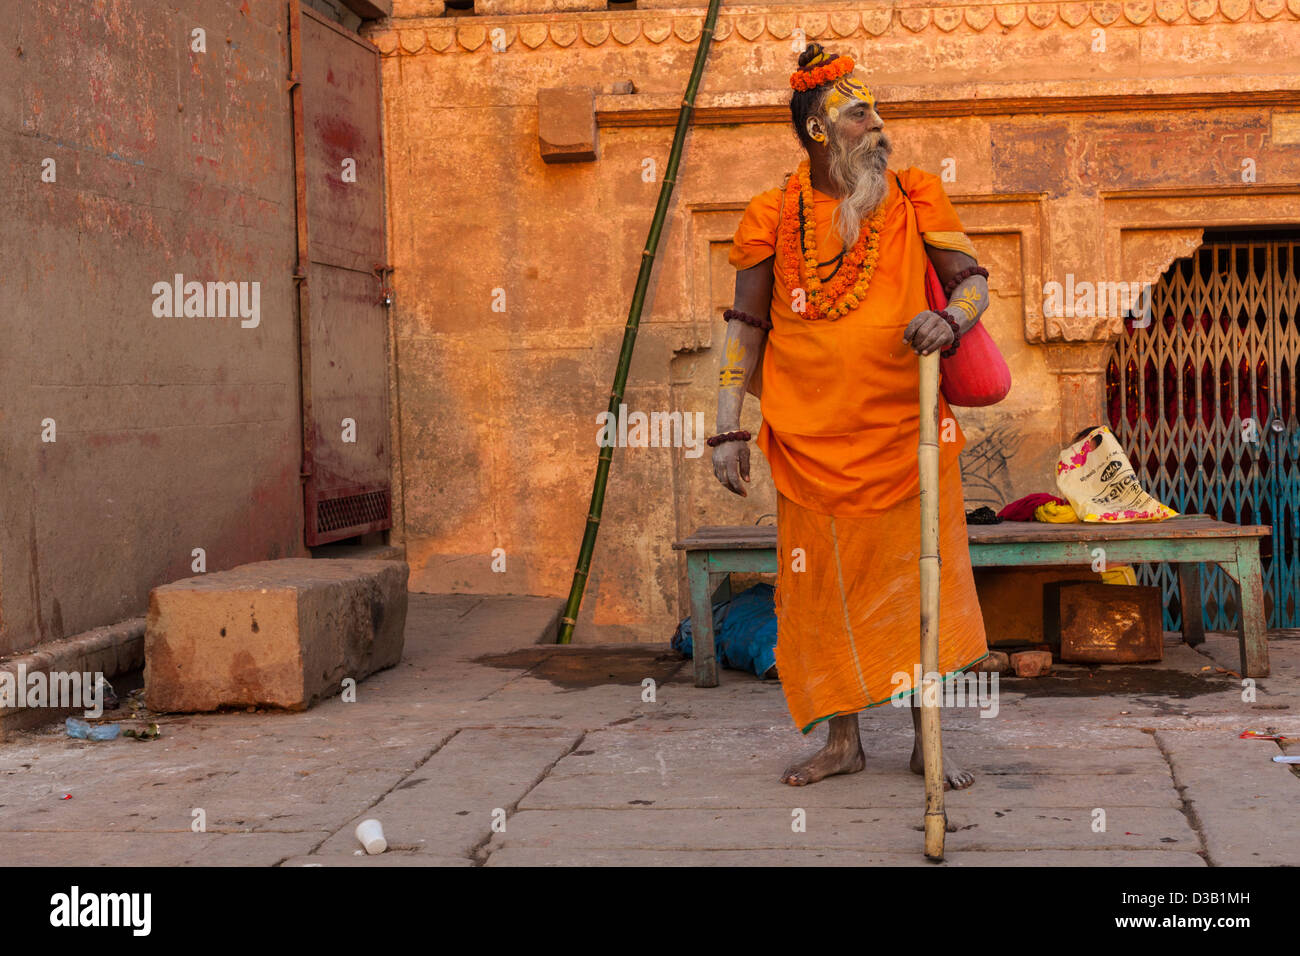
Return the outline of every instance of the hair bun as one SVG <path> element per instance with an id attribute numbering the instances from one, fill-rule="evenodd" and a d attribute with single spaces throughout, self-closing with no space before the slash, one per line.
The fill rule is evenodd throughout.
<path id="1" fill-rule="evenodd" d="M 820 44 L 814 41 L 807 44 L 805 49 L 798 58 L 798 65 L 800 69 L 810 70 L 833 59 Z"/>

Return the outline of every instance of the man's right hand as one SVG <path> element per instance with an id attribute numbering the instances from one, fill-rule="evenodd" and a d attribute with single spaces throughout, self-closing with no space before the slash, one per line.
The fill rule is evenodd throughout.
<path id="1" fill-rule="evenodd" d="M 741 482 L 749 483 L 750 450 L 747 441 L 734 440 L 718 444 L 713 450 L 713 464 L 715 475 L 727 489 L 741 496 L 748 496 Z"/>

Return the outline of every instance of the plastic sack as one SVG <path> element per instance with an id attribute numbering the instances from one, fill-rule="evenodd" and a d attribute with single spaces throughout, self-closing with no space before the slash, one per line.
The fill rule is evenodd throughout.
<path id="1" fill-rule="evenodd" d="M 1145 520 L 1158 520 L 1178 516 L 1178 512 L 1156 500 L 1143 489 L 1125 453 L 1108 426 L 1101 425 L 1086 430 L 1077 441 L 1062 451 L 1058 459 L 1056 474 L 1056 484 L 1082 522 L 1125 522 Z"/>
<path id="2" fill-rule="evenodd" d="M 775 664 L 775 648 L 777 640 L 777 624 L 774 601 L 774 586 L 760 582 L 727 600 L 714 604 L 712 609 L 716 658 L 722 667 L 749 671 L 762 679 Z M 672 639 L 671 648 L 689 657 L 693 653 L 691 617 L 687 616 L 681 621 Z"/>

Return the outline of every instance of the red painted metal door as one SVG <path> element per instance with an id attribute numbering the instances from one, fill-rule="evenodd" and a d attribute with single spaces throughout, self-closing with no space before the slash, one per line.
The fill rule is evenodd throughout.
<path id="1" fill-rule="evenodd" d="M 295 145 L 298 172 L 299 298 L 302 366 L 303 456 L 306 544 L 315 545 L 391 527 L 391 484 L 388 412 L 388 356 L 385 273 L 384 201 L 378 51 L 365 41 L 291 0 L 290 31 L 294 51 Z"/>

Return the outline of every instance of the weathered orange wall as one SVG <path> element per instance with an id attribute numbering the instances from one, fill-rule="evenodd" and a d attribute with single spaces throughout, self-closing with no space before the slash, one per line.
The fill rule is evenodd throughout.
<path id="1" fill-rule="evenodd" d="M 868 72 L 896 145 L 895 166 L 956 167 L 949 190 L 992 276 L 993 306 L 984 320 L 1006 353 L 1016 384 L 1011 398 L 993 409 L 958 412 L 969 442 L 964 466 L 969 507 L 1054 489 L 1051 464 L 1072 432 L 1103 417 L 1104 365 L 1119 319 L 1043 319 L 1042 284 L 1074 276 L 1095 281 L 1155 280 L 1170 261 L 1195 249 L 1205 226 L 1300 223 L 1300 0 L 1172 0 L 1087 3 L 989 4 L 903 0 L 893 3 L 767 3 L 723 7 L 656 264 L 626 396 L 631 409 L 701 411 L 712 434 L 722 310 L 731 304 L 733 273 L 725 261 L 729 238 L 749 197 L 778 183 L 802 156 L 788 124 L 788 75 L 805 37 L 854 56 Z M 584 525 L 597 452 L 595 415 L 606 407 L 622 330 L 660 183 L 642 181 L 643 159 L 652 157 L 662 177 L 706 3 L 641 1 L 639 10 L 609 12 L 586 0 L 479 0 L 480 16 L 439 16 L 441 3 L 397 0 L 394 18 L 369 34 L 383 52 L 388 172 L 406 546 L 415 590 L 566 594 Z M 734 499 L 713 480 L 708 455 L 688 460 L 680 449 L 617 448 L 578 639 L 666 639 L 687 606 L 682 561 L 669 544 L 702 523 L 749 523 L 776 510 L 760 453 L 749 499 Z M 548 166 L 538 152 L 538 90 L 557 86 L 592 88 L 599 125 L 597 160 Z M 1242 159 L 1256 161 L 1257 181 L 1242 182 Z M 506 550 L 505 573 L 491 570 L 494 548 Z M 743 424 L 757 430 L 757 402 L 749 402 Z"/>
<path id="2" fill-rule="evenodd" d="M 209 572 L 258 559 L 300 555 L 303 550 L 296 325 L 292 303 L 295 248 L 293 155 L 288 93 L 287 20 L 285 0 L 186 0 L 179 2 L 33 0 L 4 6 L 8 41 L 0 58 L 0 168 L 3 172 L 3 267 L 0 271 L 0 495 L 0 655 L 144 613 L 150 588 L 191 574 L 192 549 L 204 548 Z M 196 281 L 260 281 L 260 324 L 243 329 L 238 318 L 155 318 L 152 285 L 177 273 Z M 190 50 L 192 29 L 206 30 L 206 54 Z M 42 442 L 42 420 L 56 421 L 56 442 Z M 40 179 L 45 158 L 56 160 L 54 183 Z"/>

